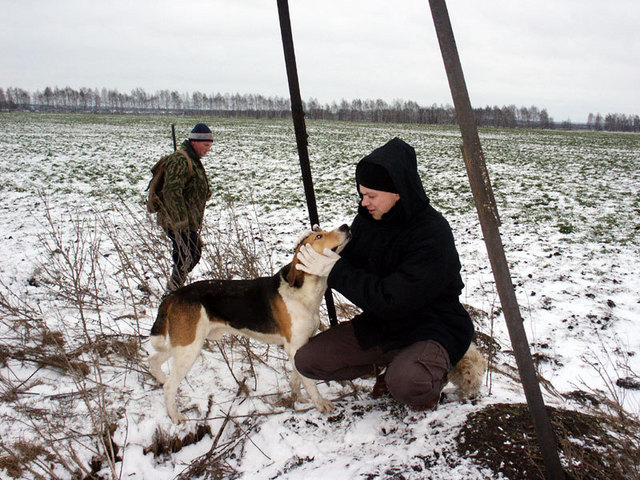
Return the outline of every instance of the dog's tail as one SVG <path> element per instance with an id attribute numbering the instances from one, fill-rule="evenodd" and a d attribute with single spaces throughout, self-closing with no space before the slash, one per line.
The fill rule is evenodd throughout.
<path id="1" fill-rule="evenodd" d="M 151 329 L 150 336 L 151 344 L 156 351 L 166 351 L 169 347 L 167 344 L 168 324 L 169 326 L 168 317 L 169 298 L 166 298 L 161 304 L 158 311 L 156 319 Z"/>

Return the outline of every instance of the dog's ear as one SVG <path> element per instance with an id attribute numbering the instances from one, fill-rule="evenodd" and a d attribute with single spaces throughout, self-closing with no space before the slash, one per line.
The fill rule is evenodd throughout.
<path id="1" fill-rule="evenodd" d="M 307 230 L 301 234 L 296 243 L 294 249 L 294 255 L 296 254 L 299 249 L 304 243 L 307 238 L 315 231 L 312 230 Z"/>
<path id="2" fill-rule="evenodd" d="M 290 268 L 286 276 L 286 280 L 291 287 L 301 287 L 304 281 L 304 272 L 296 268 L 296 266 L 299 262 L 297 257 L 301 244 L 296 249 L 293 259 L 290 265 Z"/>

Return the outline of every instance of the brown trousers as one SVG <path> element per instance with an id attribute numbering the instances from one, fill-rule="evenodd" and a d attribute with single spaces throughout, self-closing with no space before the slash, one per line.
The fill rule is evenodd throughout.
<path id="1" fill-rule="evenodd" d="M 385 379 L 389 392 L 397 401 L 410 406 L 418 406 L 431 404 L 437 401 L 446 381 L 447 374 L 451 366 L 448 353 L 442 345 L 432 340 L 419 341 L 401 349 L 385 352 L 378 346 L 363 351 L 359 345 L 351 322 L 343 322 L 311 338 L 309 342 L 298 350 L 295 356 L 295 366 L 304 377 L 321 380 L 346 380 L 375 375 L 377 367 L 387 366 Z"/>

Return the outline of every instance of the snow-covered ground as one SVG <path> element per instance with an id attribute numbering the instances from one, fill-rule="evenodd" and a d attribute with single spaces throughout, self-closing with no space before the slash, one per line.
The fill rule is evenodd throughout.
<path id="1" fill-rule="evenodd" d="M 27 465 L 46 476 L 65 478 L 105 449 L 101 432 L 107 427 L 118 449 L 113 472 L 104 461 L 100 472 L 104 477 L 171 479 L 206 458 L 210 469 L 236 471 L 245 479 L 384 478 L 481 479 L 499 477 L 457 453 L 455 439 L 468 414 L 494 403 L 525 401 L 516 377 L 508 338 L 460 152 L 461 139 L 456 128 L 308 122 L 309 150 L 319 215 L 323 226 L 333 227 L 352 220 L 357 199 L 353 174 L 357 160 L 396 135 L 415 146 L 425 188 L 433 203 L 451 222 L 463 266 L 463 303 L 483 312 L 476 326 L 500 345 L 481 397 L 475 404 L 457 402 L 454 395 L 435 412 L 414 415 L 390 400 L 372 401 L 367 394 L 373 380 L 358 380 L 352 385 L 320 384 L 323 395 L 335 399 L 335 413 L 322 415 L 305 404 L 288 405 L 287 362 L 279 348 L 233 341 L 210 343 L 180 388 L 180 405 L 192 421 L 176 428 L 167 417 L 161 389 L 147 372 L 148 334 L 167 277 L 169 249 L 142 205 L 151 164 L 171 149 L 170 124 L 175 121 L 181 139 L 200 118 L 15 114 L 0 114 L 0 381 L 0 446 L 0 478 L 12 478 L 8 458 L 22 455 Z M 640 392 L 615 385 L 620 377 L 638 380 L 640 339 L 637 325 L 640 320 L 640 136 L 624 134 L 488 130 L 480 135 L 502 222 L 501 234 L 531 348 L 544 381 L 545 403 L 566 408 L 581 408 L 560 395 L 576 390 L 602 390 L 636 416 L 640 411 Z M 296 239 L 309 224 L 291 122 L 205 119 L 214 130 L 215 144 L 205 161 L 214 194 L 206 212 L 205 256 L 191 277 L 198 280 L 215 270 L 214 252 L 224 251 L 238 235 L 254 248 L 264 275 L 287 263 Z M 207 431 L 202 439 L 173 453 L 153 455 L 153 445 L 198 432 Z M 68 364 L 58 369 L 52 359 L 63 342 Z M 84 371 L 70 370 L 69 359 L 89 366 Z M 25 479 L 35 475 L 23 466 Z M 111 343 L 98 350 L 107 337 Z"/>

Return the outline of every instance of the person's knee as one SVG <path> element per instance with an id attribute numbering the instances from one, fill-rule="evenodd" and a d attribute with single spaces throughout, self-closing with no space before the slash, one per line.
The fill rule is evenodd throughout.
<path id="1" fill-rule="evenodd" d="M 385 376 L 385 380 L 390 393 L 397 401 L 406 405 L 419 405 L 429 402 L 440 394 L 441 386 L 429 371 L 421 368 L 414 368 L 392 369 L 390 368 Z"/>
<path id="2" fill-rule="evenodd" d="M 305 377 L 315 379 L 320 379 L 317 363 L 315 360 L 317 359 L 317 353 L 313 351 L 313 349 L 309 347 L 309 342 L 296 351 L 294 358 L 294 363 L 298 372 Z"/>
<path id="3" fill-rule="evenodd" d="M 443 387 L 450 365 L 447 352 L 440 344 L 432 341 L 416 343 L 409 347 L 396 358 L 390 365 L 385 377 L 389 391 L 396 400 L 407 405 L 414 406 L 429 404 L 437 400 Z"/>

